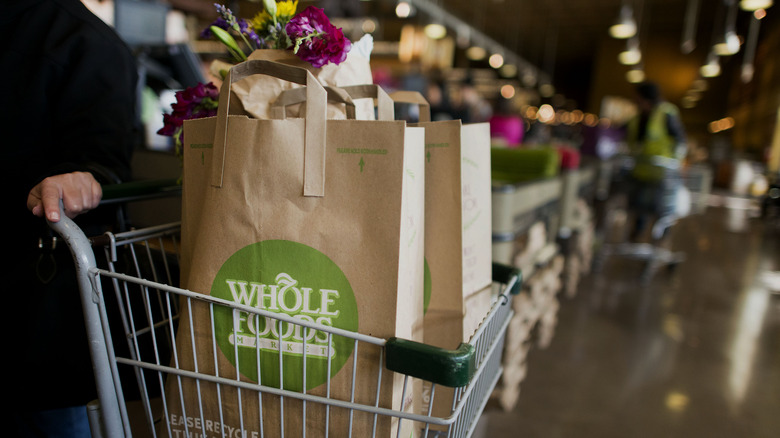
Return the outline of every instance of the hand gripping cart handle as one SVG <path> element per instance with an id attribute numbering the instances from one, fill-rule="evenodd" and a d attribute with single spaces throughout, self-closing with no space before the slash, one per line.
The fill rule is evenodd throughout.
<path id="1" fill-rule="evenodd" d="M 511 298 L 520 291 L 521 275 L 518 269 L 498 264 L 493 265 L 494 295 L 493 304 L 471 339 L 452 351 L 408 340 L 395 338 L 383 339 L 302 320 L 255 308 L 242 308 L 237 304 L 177 287 L 179 222 L 88 238 L 74 222 L 63 215 L 59 222 L 49 224 L 70 247 L 76 267 L 99 397 L 90 406 L 91 427 L 94 437 L 176 436 L 167 413 L 169 399 L 165 384 L 186 379 L 266 396 L 299 400 L 305 406 L 326 408 L 329 416 L 348 415 L 345 433 L 329 431 L 326 423 L 324 430 L 307 429 L 307 422 L 303 420 L 303 430 L 286 430 L 288 436 L 359 436 L 351 432 L 360 419 L 391 417 L 398 422 L 398 437 L 401 422 L 410 421 L 421 436 L 470 437 L 502 371 L 502 357 L 505 334 L 512 315 Z M 403 401 L 414 380 L 421 381 L 430 388 L 428 411 L 416 413 L 379 406 L 379 384 L 375 403 L 358 402 L 354 396 L 354 372 L 352 397 L 339 398 L 312 392 L 291 390 L 179 367 L 175 343 L 181 312 L 188 312 L 196 302 L 213 309 L 228 308 L 271 319 L 281 324 L 299 325 L 303 329 L 326 333 L 330 343 L 337 338 L 349 339 L 357 348 L 376 348 L 380 351 L 374 371 L 379 379 L 388 373 L 403 377 Z M 124 184 L 104 188 L 104 203 L 124 202 L 176 194 L 176 187 L 167 181 L 156 183 Z M 453 394 L 448 415 L 434 415 L 431 410 L 437 386 L 447 388 Z M 194 424 L 184 424 L 184 436 L 202 436 L 197 428 L 205 423 L 201 411 L 187 414 L 195 419 Z M 220 424 L 213 436 L 231 436 L 236 432 Z M 241 419 L 241 430 L 257 419 L 247 413 Z M 264 436 L 286 436 L 282 420 L 281 428 Z M 215 407 L 222 416 L 222 405 Z"/>

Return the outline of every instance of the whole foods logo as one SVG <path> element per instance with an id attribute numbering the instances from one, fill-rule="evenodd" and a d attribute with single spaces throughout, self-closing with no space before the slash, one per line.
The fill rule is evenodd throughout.
<path id="1" fill-rule="evenodd" d="M 270 240 L 249 245 L 236 252 L 223 264 L 212 285 L 212 296 L 228 300 L 240 305 L 286 315 L 296 320 L 357 332 L 358 328 L 357 306 L 352 288 L 340 268 L 321 252 L 300 243 L 282 240 Z M 341 369 L 351 354 L 355 344 L 352 340 L 271 317 L 224 307 L 215 310 L 215 335 L 218 346 L 227 359 L 247 378 L 265 385 L 280 387 L 280 375 L 283 376 L 283 388 L 298 391 L 311 389 L 327 382 L 329 361 L 332 377 Z"/>

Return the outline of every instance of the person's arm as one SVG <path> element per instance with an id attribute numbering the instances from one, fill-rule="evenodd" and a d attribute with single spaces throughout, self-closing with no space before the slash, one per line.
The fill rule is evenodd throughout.
<path id="1" fill-rule="evenodd" d="M 90 172 L 75 172 L 66 174 L 56 175 L 45 179 L 31 190 L 28 196 L 27 207 L 35 215 L 41 217 L 45 216 L 50 222 L 58 222 L 60 218 L 60 200 L 62 200 L 63 213 L 69 218 L 73 218 L 98 206 L 102 197 L 102 187 Z"/>
<path id="2" fill-rule="evenodd" d="M 64 37 L 52 39 L 61 43 L 44 51 L 52 66 L 50 89 L 55 91 L 48 94 L 50 136 L 45 139 L 40 151 L 47 156 L 33 172 L 38 175 L 30 182 L 32 187 L 27 196 L 27 208 L 37 216 L 44 216 L 53 221 L 59 220 L 60 198 L 66 215 L 72 218 L 98 206 L 102 195 L 101 184 L 121 182 L 130 178 L 130 159 L 138 133 L 135 123 L 137 73 L 134 59 L 129 50 L 112 34 L 93 26 L 84 25 L 79 32 L 68 33 L 61 26 L 51 30 L 63 33 Z"/>

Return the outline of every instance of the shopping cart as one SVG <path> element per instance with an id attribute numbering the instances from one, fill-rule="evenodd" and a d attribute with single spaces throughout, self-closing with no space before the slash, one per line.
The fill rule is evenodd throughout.
<path id="1" fill-rule="evenodd" d="M 662 157 L 652 157 L 643 163 L 654 169 L 660 180 L 652 195 L 654 205 L 653 212 L 656 216 L 650 228 L 650 243 L 629 241 L 614 243 L 604 243 L 597 252 L 594 261 L 593 269 L 596 273 L 601 270 L 609 257 L 614 256 L 643 261 L 645 265 L 639 279 L 642 284 L 648 284 L 658 270 L 665 266 L 671 270 L 685 260 L 685 254 L 681 252 L 672 250 L 663 246 L 663 241 L 673 226 L 682 218 L 688 215 L 691 209 L 690 191 L 684 183 L 684 175 L 681 171 L 679 160 Z M 635 164 L 634 159 L 626 158 L 622 164 L 623 168 L 619 171 L 624 179 L 629 175 Z M 642 205 L 640 214 L 647 214 L 648 205 Z M 630 179 L 625 181 L 630 185 Z M 643 203 L 649 202 L 645 199 Z"/>
<path id="2" fill-rule="evenodd" d="M 91 426 L 95 437 L 152 436 L 173 436 L 168 422 L 165 384 L 168 379 L 188 379 L 276 397 L 301 400 L 305 408 L 306 404 L 326 406 L 331 415 L 348 415 L 347 431 L 329 431 L 326 422 L 322 431 L 307 430 L 305 421 L 302 430 L 279 430 L 266 436 L 306 436 L 307 432 L 335 436 L 353 436 L 353 413 L 369 413 L 375 423 L 380 417 L 395 417 L 398 422 L 411 421 L 420 436 L 470 437 L 501 375 L 504 338 L 512 313 L 511 298 L 520 291 L 520 272 L 514 268 L 498 264 L 493 265 L 494 290 L 493 305 L 469 342 L 452 351 L 402 339 L 382 339 L 297 319 L 178 288 L 178 242 L 180 222 L 88 238 L 71 220 L 64 217 L 61 222 L 49 224 L 67 243 L 75 260 L 98 391 L 98 399 L 89 406 Z M 180 313 L 189 311 L 196 302 L 209 305 L 211 315 L 220 308 L 237 309 L 284 324 L 290 324 L 326 333 L 329 339 L 344 338 L 355 344 L 355 351 L 365 345 L 378 346 L 381 352 L 376 368 L 377 379 L 382 379 L 383 373 L 399 373 L 404 376 L 404 396 L 415 380 L 429 383 L 432 408 L 437 385 L 454 388 L 450 416 L 434 417 L 430 412 L 412 413 L 378 406 L 381 385 L 377 385 L 376 404 L 356 403 L 354 397 L 342 399 L 287 390 L 178 367 L 175 345 Z M 241 423 L 257 420 L 244 412 Z M 119 189 L 123 202 L 134 197 Z M 182 436 L 202 436 L 191 429 Z M 223 429 L 217 436 L 228 436 Z M 180 318 L 191 325 L 192 319 Z"/>

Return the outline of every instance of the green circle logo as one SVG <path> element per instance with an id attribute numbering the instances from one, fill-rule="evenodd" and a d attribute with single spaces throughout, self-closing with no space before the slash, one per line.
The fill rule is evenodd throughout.
<path id="1" fill-rule="evenodd" d="M 296 242 L 281 240 L 269 240 L 249 245 L 234 253 L 223 265 L 216 276 L 211 289 L 212 296 L 254 308 L 286 315 L 295 319 L 356 332 L 358 328 L 357 302 L 350 284 L 340 268 L 320 251 Z M 355 346 L 352 340 L 270 317 L 220 306 L 215 312 L 215 337 L 220 350 L 242 375 L 258 383 L 279 388 L 282 379 L 284 389 L 299 391 L 312 389 L 326 382 L 330 363 L 330 377 L 335 376 L 347 361 Z"/>

